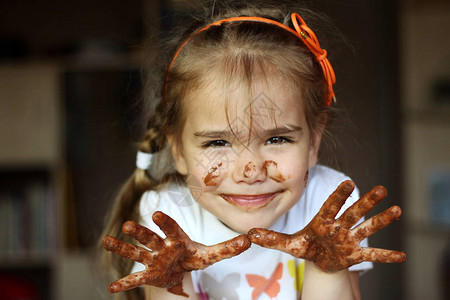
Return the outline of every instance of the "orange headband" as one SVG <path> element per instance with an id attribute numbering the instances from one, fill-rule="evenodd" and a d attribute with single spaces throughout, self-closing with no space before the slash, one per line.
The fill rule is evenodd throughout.
<path id="1" fill-rule="evenodd" d="M 208 29 L 213 26 L 218 26 L 224 23 L 239 21 L 254 21 L 272 24 L 280 27 L 290 32 L 299 38 L 314 55 L 317 61 L 320 65 L 322 69 L 328 92 L 325 99 L 325 105 L 330 106 L 332 102 L 336 102 L 335 94 L 333 90 L 333 85 L 335 84 L 336 80 L 334 71 L 327 57 L 327 51 L 321 48 L 318 39 L 314 33 L 306 24 L 299 14 L 295 13 L 291 13 L 291 20 L 295 29 L 295 30 L 283 24 L 273 20 L 260 17 L 235 17 L 223 19 L 210 24 L 200 29 L 189 36 L 177 50 L 169 66 L 166 78 L 164 90 L 166 101 L 167 101 L 168 80 L 171 68 L 183 48 L 195 35 Z"/>

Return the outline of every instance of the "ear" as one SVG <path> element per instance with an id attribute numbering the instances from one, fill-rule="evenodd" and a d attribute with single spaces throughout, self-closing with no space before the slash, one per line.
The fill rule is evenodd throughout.
<path id="1" fill-rule="evenodd" d="M 309 156 L 309 167 L 315 166 L 318 160 L 318 154 L 320 147 L 321 141 L 323 134 L 327 121 L 327 116 L 324 112 L 324 114 L 320 115 L 317 122 L 316 129 L 314 132 L 311 132 L 311 142 Z"/>
<path id="2" fill-rule="evenodd" d="M 169 144 L 172 156 L 174 160 L 177 171 L 182 175 L 186 175 L 187 173 L 187 165 L 182 151 L 182 147 L 174 136 L 175 135 L 167 135 L 167 140 Z"/>

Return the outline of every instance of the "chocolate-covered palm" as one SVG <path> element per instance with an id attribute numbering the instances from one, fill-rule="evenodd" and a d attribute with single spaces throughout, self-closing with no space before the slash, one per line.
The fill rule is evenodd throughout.
<path id="1" fill-rule="evenodd" d="M 387 195 L 386 189 L 381 186 L 374 187 L 371 191 L 361 198 L 345 211 L 339 218 L 335 218 L 341 208 L 354 189 L 354 183 L 350 181 L 345 181 L 333 192 L 310 223 L 303 229 L 293 234 L 285 234 L 265 229 L 255 228 L 249 231 L 248 236 L 251 242 L 267 248 L 276 249 L 290 254 L 296 257 L 313 261 L 322 271 L 335 271 L 345 269 L 355 264 L 365 261 L 385 263 L 394 263 L 403 262 L 407 256 L 402 252 L 368 247 L 363 249 L 359 243 L 365 238 L 380 230 L 401 216 L 401 207 L 394 206 L 352 228 L 366 214 Z"/>
<path id="2" fill-rule="evenodd" d="M 134 238 L 150 250 L 127 243 L 110 236 L 106 236 L 103 241 L 103 246 L 106 250 L 114 252 L 128 259 L 144 264 L 147 269 L 129 275 L 110 284 L 107 289 L 113 293 L 130 289 L 142 285 L 150 285 L 167 288 L 169 292 L 179 295 L 189 296 L 183 292 L 182 283 L 184 273 L 189 271 L 203 269 L 214 263 L 237 255 L 249 248 L 250 242 L 246 236 L 242 235 L 225 242 L 211 246 L 206 246 L 191 240 L 173 219 L 161 212 L 155 212 L 152 219 L 166 235 L 165 240 L 152 231 L 132 221 L 128 221 L 123 224 L 122 231 L 126 234 Z"/>

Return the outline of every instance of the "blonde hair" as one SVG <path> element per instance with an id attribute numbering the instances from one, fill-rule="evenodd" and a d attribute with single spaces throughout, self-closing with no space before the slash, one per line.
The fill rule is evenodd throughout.
<path id="1" fill-rule="evenodd" d="M 208 16 L 201 19 L 197 18 L 192 26 L 184 32 L 174 45 L 165 60 L 158 56 L 159 62 L 163 61 L 159 75 L 153 68 L 148 77 L 145 93 L 147 99 L 148 129 L 143 141 L 139 146 L 140 151 L 155 154 L 153 162 L 148 170 L 136 170 L 121 189 L 114 203 L 102 236 L 111 235 L 128 242 L 134 243 L 121 232 L 121 225 L 128 220 L 139 221 L 140 217 L 138 209 L 141 197 L 147 191 L 160 189 L 176 179 L 181 183 L 184 179 L 176 171 L 166 138 L 169 134 L 175 137 L 176 142 L 180 142 L 182 130 L 185 122 L 183 101 L 187 95 L 207 85 L 210 79 L 208 72 L 213 66 L 220 68 L 224 77 L 224 84 L 230 84 L 238 78 L 249 87 L 255 72 L 262 72 L 267 81 L 274 74 L 299 91 L 299 104 L 304 106 L 308 125 L 314 132 L 323 115 L 330 111 L 324 101 L 326 91 L 322 72 L 311 53 L 297 37 L 285 30 L 274 25 L 256 22 L 232 22 L 211 28 L 198 34 L 188 42 L 174 62 L 168 75 L 167 69 L 176 50 L 192 33 L 208 24 L 225 18 L 239 16 L 254 16 L 272 19 L 289 26 L 290 22 L 289 15 L 293 12 L 299 13 L 312 28 L 317 29 L 316 19 L 319 23 L 327 21 L 311 11 L 286 5 L 266 5 L 255 0 L 240 7 L 216 4 L 212 11 L 208 10 Z M 102 251 L 103 261 L 109 280 L 117 279 L 129 274 L 133 263 L 107 251 Z M 135 299 L 137 291 L 125 292 L 127 299 Z M 163 88 L 167 83 L 167 95 Z"/>

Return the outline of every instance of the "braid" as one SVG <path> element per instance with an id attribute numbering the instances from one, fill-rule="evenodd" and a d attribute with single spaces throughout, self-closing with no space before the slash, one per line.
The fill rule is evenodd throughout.
<path id="1" fill-rule="evenodd" d="M 103 268 L 106 272 L 107 282 L 123 277 L 129 274 L 134 263 L 130 260 L 124 259 L 120 256 L 102 249 L 102 240 L 106 235 L 110 235 L 129 243 L 136 242 L 126 235 L 121 232 L 122 224 L 129 220 L 140 221 L 139 209 L 139 203 L 142 196 L 146 191 L 153 190 L 162 183 L 169 180 L 170 176 L 150 176 L 150 170 L 144 170 L 137 168 L 121 188 L 113 204 L 110 214 L 107 219 L 108 221 L 99 243 L 98 247 L 101 252 Z M 160 151 L 166 146 L 166 139 L 163 133 L 162 126 L 164 118 L 158 108 L 156 109 L 148 124 L 149 128 L 145 134 L 144 139 L 138 146 L 138 150 L 142 152 L 154 154 L 156 156 L 160 155 L 164 156 L 164 153 L 169 151 Z M 140 289 L 134 289 L 129 291 L 115 295 L 115 299 L 119 299 L 123 296 L 127 299 L 137 299 L 142 297 Z M 149 169 L 159 169 L 160 159 L 156 159 L 156 167 Z M 171 161 L 162 159 L 166 163 L 171 164 Z M 152 173 L 158 174 L 157 171 Z"/>

